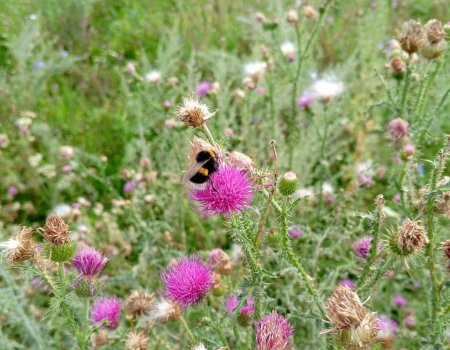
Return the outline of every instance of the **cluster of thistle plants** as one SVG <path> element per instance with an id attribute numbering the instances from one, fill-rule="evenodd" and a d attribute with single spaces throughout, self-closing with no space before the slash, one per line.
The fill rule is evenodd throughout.
<path id="1" fill-rule="evenodd" d="M 140 1 L 110 7 L 134 10 L 122 18 L 105 12 L 98 1 L 68 0 L 28 15 L 21 25 L 8 20 L 9 35 L 0 44 L 0 102 L 0 252 L 0 349 L 194 349 L 198 350 L 381 349 L 446 349 L 450 347 L 450 180 L 448 162 L 450 147 L 448 60 L 449 25 L 431 8 L 421 23 L 407 5 L 369 2 L 365 6 L 326 0 L 314 4 L 268 3 L 260 8 L 236 7 L 248 11 L 226 26 L 241 28 L 233 49 L 194 48 L 186 55 L 181 46 L 184 21 L 210 8 L 194 1 L 187 10 L 180 2 L 176 15 L 180 26 L 167 33 L 150 55 L 144 34 L 131 31 L 134 41 L 108 28 L 111 49 L 102 44 L 87 56 L 80 41 L 93 45 L 102 35 L 92 29 L 115 17 L 113 28 L 127 23 L 126 28 L 142 24 Z M 61 37 L 51 41 L 45 36 L 54 27 L 62 27 Z M 218 20 L 222 11 L 235 11 L 217 4 Z M 70 13 L 74 21 L 61 21 Z M 338 40 L 347 42 L 343 52 Z M 395 26 L 387 19 L 395 14 Z M 358 47 L 350 51 L 353 39 Z"/>

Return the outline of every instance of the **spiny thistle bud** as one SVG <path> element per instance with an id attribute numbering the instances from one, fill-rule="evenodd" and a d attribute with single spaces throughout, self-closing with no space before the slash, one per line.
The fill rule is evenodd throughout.
<path id="1" fill-rule="evenodd" d="M 130 332 L 126 340 L 124 345 L 126 350 L 147 350 L 148 346 L 149 340 L 145 333 L 141 332 Z"/>
<path id="2" fill-rule="evenodd" d="M 399 39 L 401 46 L 403 50 L 410 54 L 414 53 L 420 50 L 424 44 L 425 40 L 425 32 L 420 22 L 416 20 L 410 20 L 403 24 L 403 30 L 401 34 Z"/>
<path id="3" fill-rule="evenodd" d="M 437 193 L 434 202 L 434 213 L 444 215 L 445 217 L 450 218 L 450 191 L 446 190 Z M 428 194 L 430 191 L 430 187 L 431 186 L 427 185 L 423 187 L 418 191 L 418 200 L 417 205 L 421 211 L 425 211 L 428 204 L 427 202 Z M 450 177 L 445 175 L 442 179 L 437 182 L 438 187 L 444 186 L 450 183 Z"/>
<path id="4" fill-rule="evenodd" d="M 447 47 L 447 43 L 445 40 L 445 36 L 446 34 L 440 22 L 435 19 L 431 19 L 433 20 L 428 21 L 424 28 L 426 36 L 426 39 L 420 53 L 426 58 L 430 60 L 434 59 L 438 57 L 445 51 Z"/>
<path id="5" fill-rule="evenodd" d="M 199 103 L 196 99 L 190 98 L 184 98 L 183 103 L 179 105 L 177 109 L 176 114 L 183 123 L 189 126 L 194 127 L 199 127 L 203 125 L 205 121 L 213 116 L 215 112 L 211 113 L 207 105 Z"/>
<path id="6" fill-rule="evenodd" d="M 356 293 L 346 286 L 341 285 L 336 288 L 328 299 L 327 306 L 327 316 L 333 326 L 332 329 L 324 331 L 323 333 L 333 333 L 337 339 L 346 350 L 355 350 L 368 349 L 374 344 L 378 329 L 378 321 L 375 313 L 368 312 Z"/>
<path id="7" fill-rule="evenodd" d="M 402 58 L 400 56 L 396 56 L 391 60 L 390 65 L 390 67 L 392 71 L 392 74 L 395 79 L 402 79 L 406 70 L 406 65 Z"/>
<path id="8" fill-rule="evenodd" d="M 213 267 L 214 271 L 215 271 L 221 275 L 230 275 L 233 269 L 233 263 L 230 258 L 229 255 L 220 248 L 215 248 L 217 249 L 212 250 L 209 255 L 209 264 Z"/>
<path id="9" fill-rule="evenodd" d="M 60 246 L 70 243 L 70 233 L 68 225 L 64 221 L 59 215 L 53 214 L 46 218 L 46 221 L 42 233 L 43 238 L 49 243 L 53 245 Z"/>
<path id="10" fill-rule="evenodd" d="M 285 15 L 285 18 L 288 23 L 294 24 L 298 23 L 298 15 L 296 10 L 292 9 L 288 11 L 287 11 Z"/>
<path id="11" fill-rule="evenodd" d="M 409 219 L 405 219 L 401 226 L 397 228 L 396 232 L 392 233 L 390 239 L 390 246 L 393 252 L 401 256 L 408 256 L 414 253 L 420 253 L 428 242 L 428 239 L 420 221 L 413 221 Z"/>
<path id="12" fill-rule="evenodd" d="M 280 178 L 279 185 L 278 185 L 280 193 L 285 196 L 289 196 L 295 193 L 298 189 L 299 185 L 297 177 L 295 173 L 291 171 L 290 171 L 286 173 Z"/>
<path id="13" fill-rule="evenodd" d="M 44 247 L 44 252 L 47 257 L 51 260 L 55 262 L 63 262 L 67 261 L 72 258 L 75 253 L 77 247 L 75 243 L 74 242 L 70 242 L 62 245 L 56 245 L 46 244 Z"/>
<path id="14" fill-rule="evenodd" d="M 133 291 L 127 299 L 126 299 L 124 308 L 129 316 L 141 316 L 148 313 L 152 310 L 154 302 L 154 295 L 146 292 L 147 291 Z"/>
<path id="15" fill-rule="evenodd" d="M 20 227 L 17 234 L 13 236 L 7 241 L 0 243 L 0 249 L 2 250 L 2 254 L 5 258 L 7 264 L 15 264 L 29 260 L 35 257 L 36 253 L 36 243 L 33 238 L 32 229 L 27 227 Z"/>

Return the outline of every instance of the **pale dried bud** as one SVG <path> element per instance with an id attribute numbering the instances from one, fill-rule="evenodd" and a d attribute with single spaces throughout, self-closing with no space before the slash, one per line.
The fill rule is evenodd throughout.
<path id="1" fill-rule="evenodd" d="M 42 231 L 40 232 L 45 240 L 53 245 L 59 246 L 64 245 L 70 243 L 70 234 L 69 227 L 59 215 L 53 214 L 46 218 L 46 221 Z"/>
<path id="2" fill-rule="evenodd" d="M 148 315 L 145 316 L 148 321 L 156 322 L 154 321 L 165 322 L 171 320 L 175 320 L 179 318 L 181 314 L 181 309 L 179 305 L 173 302 L 168 300 L 163 299 L 156 303 Z"/>
<path id="3" fill-rule="evenodd" d="M 313 20 L 317 20 L 319 16 L 319 14 L 316 9 L 312 6 L 311 5 L 307 5 L 303 7 L 303 15 L 307 18 L 309 18 Z"/>
<path id="4" fill-rule="evenodd" d="M 174 77 L 170 77 L 168 80 L 169 85 L 174 86 L 178 85 L 179 81 L 179 79 L 177 77 L 173 76 Z"/>
<path id="5" fill-rule="evenodd" d="M 292 9 L 288 11 L 287 11 L 285 15 L 286 21 L 289 23 L 294 24 L 298 23 L 298 15 L 296 10 Z"/>
<path id="6" fill-rule="evenodd" d="M 149 342 L 149 340 L 145 333 L 141 332 L 130 332 L 126 340 L 124 345 L 126 350 L 147 350 Z"/>
<path id="7" fill-rule="evenodd" d="M 399 78 L 403 77 L 403 75 L 406 70 L 406 64 L 400 56 L 396 56 L 391 60 L 390 65 L 390 67 L 392 70 L 394 77 Z"/>
<path id="8" fill-rule="evenodd" d="M 32 229 L 27 227 L 20 227 L 17 234 L 10 238 L 8 241 L 0 243 L 0 249 L 2 250 L 2 254 L 5 258 L 7 264 L 15 264 L 29 260 L 35 257 L 36 253 L 36 243 L 33 238 Z"/>
<path id="9" fill-rule="evenodd" d="M 330 330 L 325 331 L 325 333 L 332 332 L 345 349 L 352 350 L 359 350 L 368 349 L 374 344 L 378 330 L 378 322 L 374 314 L 367 311 L 356 293 L 347 286 L 338 286 L 333 292 L 329 298 L 327 304 L 327 315 L 334 328 Z"/>
<path id="10" fill-rule="evenodd" d="M 191 140 L 188 156 L 190 163 L 195 163 L 196 161 L 197 154 L 201 151 L 206 150 L 214 150 L 218 154 L 218 150 L 213 147 L 209 142 L 203 139 L 196 137 L 195 136 L 192 142 Z"/>
<path id="11" fill-rule="evenodd" d="M 255 14 L 255 18 L 258 23 L 262 23 L 266 22 L 266 17 L 263 13 L 259 12 L 256 12 Z"/>
<path id="12" fill-rule="evenodd" d="M 221 249 L 219 248 L 215 248 L 217 249 L 212 250 L 209 256 L 209 261 L 210 265 L 214 268 L 215 271 L 221 275 L 230 275 L 233 269 L 233 264 L 228 254 Z"/>
<path id="13" fill-rule="evenodd" d="M 410 54 L 419 51 L 423 46 L 425 42 L 425 32 L 420 22 L 416 20 L 410 20 L 403 24 L 403 30 L 400 36 L 399 41 L 403 50 Z"/>
<path id="14" fill-rule="evenodd" d="M 91 338 L 93 343 L 94 349 L 96 349 L 104 345 L 108 344 L 109 340 L 109 338 L 108 331 L 105 329 L 100 329 L 98 332 L 93 334 Z"/>
<path id="15" fill-rule="evenodd" d="M 176 114 L 183 123 L 189 126 L 194 127 L 199 127 L 203 125 L 205 121 L 213 116 L 215 112 L 211 113 L 206 105 L 200 103 L 196 100 L 191 98 L 185 98 L 182 104 L 178 106 Z"/>
<path id="16" fill-rule="evenodd" d="M 148 293 L 145 291 L 133 291 L 127 299 L 126 299 L 124 308 L 128 315 L 133 316 L 141 316 L 150 312 L 154 304 L 154 298 L 153 294 Z"/>
<path id="17" fill-rule="evenodd" d="M 428 239 L 420 221 L 413 221 L 409 219 L 405 219 L 401 226 L 399 226 L 396 232 L 392 234 L 390 241 L 390 245 L 393 252 L 397 254 L 402 256 L 406 256 L 410 255 L 414 253 L 420 253 L 428 242 Z"/>
<path id="18" fill-rule="evenodd" d="M 232 166 L 236 168 L 238 168 L 246 172 L 252 172 L 254 168 L 254 161 L 250 157 L 243 153 L 235 151 L 232 151 L 228 157 L 228 163 Z"/>
<path id="19" fill-rule="evenodd" d="M 445 39 L 446 34 L 443 28 L 441 23 L 437 20 L 433 19 L 428 21 L 424 27 L 425 32 L 428 40 L 431 44 L 435 44 Z"/>
<path id="20" fill-rule="evenodd" d="M 233 94 L 233 98 L 237 100 L 241 100 L 241 99 L 245 98 L 245 91 L 244 91 L 240 89 L 235 89 L 237 90 L 234 90 Z"/>

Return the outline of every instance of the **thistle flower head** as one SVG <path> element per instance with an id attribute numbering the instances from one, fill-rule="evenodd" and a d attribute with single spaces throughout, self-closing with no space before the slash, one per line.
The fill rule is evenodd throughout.
<path id="1" fill-rule="evenodd" d="M 296 51 L 296 48 L 294 44 L 290 41 L 285 41 L 287 42 L 282 43 L 280 47 L 280 49 L 284 56 L 288 56 L 295 55 Z"/>
<path id="2" fill-rule="evenodd" d="M 177 109 L 176 114 L 181 121 L 185 124 L 192 127 L 199 127 L 203 125 L 204 121 L 212 117 L 215 113 L 210 113 L 208 106 L 199 102 L 199 101 L 192 98 L 184 98 L 183 103 L 179 105 Z"/>
<path id="3" fill-rule="evenodd" d="M 267 67 L 267 63 L 265 62 L 252 62 L 250 63 L 249 63 L 244 66 L 244 70 L 245 76 L 251 78 L 255 83 L 262 79 L 264 76 L 266 72 Z"/>
<path id="4" fill-rule="evenodd" d="M 304 94 L 297 98 L 296 104 L 298 108 L 302 109 L 306 109 L 309 108 L 314 100 L 314 96 L 310 93 L 309 92 L 305 92 Z"/>
<path id="5" fill-rule="evenodd" d="M 397 332 L 398 330 L 398 323 L 394 320 L 385 315 L 381 315 L 378 319 L 379 323 L 379 330 L 377 334 L 377 339 L 383 340 L 385 341 L 393 338 Z"/>
<path id="6" fill-rule="evenodd" d="M 93 303 L 91 311 L 91 319 L 93 324 L 97 324 L 101 322 L 107 323 L 101 327 L 104 328 L 114 329 L 118 327 L 120 319 L 121 305 L 119 299 L 115 297 L 106 297 L 98 299 Z"/>
<path id="7" fill-rule="evenodd" d="M 36 243 L 33 238 L 32 229 L 27 227 L 20 227 L 16 235 L 12 236 L 9 240 L 0 243 L 0 250 L 2 250 L 2 254 L 5 258 L 7 264 L 16 264 L 33 258 L 36 254 Z"/>
<path id="8" fill-rule="evenodd" d="M 226 301 L 224 302 L 225 306 L 225 309 L 228 314 L 230 316 L 239 304 L 237 296 L 234 294 L 230 294 L 228 298 L 224 300 Z"/>
<path id="9" fill-rule="evenodd" d="M 378 329 L 378 322 L 375 317 L 375 313 L 371 313 L 366 310 L 356 293 L 346 286 L 341 285 L 336 288 L 329 298 L 327 304 L 327 314 L 328 318 L 334 327 L 330 330 L 342 344 L 345 349 L 369 349 L 374 342 Z"/>
<path id="10" fill-rule="evenodd" d="M 285 14 L 285 18 L 288 23 L 294 24 L 298 23 L 298 15 L 296 10 L 294 9 L 289 9 Z"/>
<path id="11" fill-rule="evenodd" d="M 261 319 L 256 323 L 256 350 L 287 350 L 291 349 L 291 345 L 290 341 L 294 334 L 294 329 L 285 318 L 274 311 Z"/>
<path id="12" fill-rule="evenodd" d="M 254 162 L 251 157 L 243 153 L 236 151 L 232 151 L 229 155 L 227 159 L 228 164 L 229 164 L 233 167 L 241 170 L 247 173 L 251 173 L 253 171 L 254 167 Z"/>
<path id="13" fill-rule="evenodd" d="M 180 317 L 180 309 L 179 305 L 173 302 L 169 301 L 165 299 L 161 299 L 161 300 L 154 304 L 154 306 L 151 310 L 145 317 L 150 321 L 156 321 L 165 322 L 169 320 L 174 320 Z"/>
<path id="14" fill-rule="evenodd" d="M 414 53 L 420 50 L 424 44 L 425 40 L 425 33 L 423 28 L 420 22 L 416 20 L 409 20 L 403 24 L 403 29 L 401 34 L 399 38 L 399 41 L 403 50 L 410 54 Z"/>
<path id="15" fill-rule="evenodd" d="M 420 253 L 428 242 L 428 239 L 420 221 L 413 221 L 409 219 L 405 219 L 401 226 L 397 228 L 396 232 L 392 233 L 390 240 L 390 246 L 393 252 L 397 254 L 402 256 L 406 256 L 410 255 L 414 253 Z"/>
<path id="16" fill-rule="evenodd" d="M 145 80 L 150 83 L 157 84 L 161 82 L 162 76 L 160 72 L 156 70 L 152 70 L 145 75 Z"/>
<path id="17" fill-rule="evenodd" d="M 200 98 L 206 95 L 210 92 L 211 92 L 213 87 L 211 83 L 208 81 L 201 81 L 197 87 L 197 94 Z"/>
<path id="18" fill-rule="evenodd" d="M 73 260 L 74 267 L 79 273 L 85 277 L 89 278 L 93 278 L 97 276 L 103 268 L 108 260 L 108 258 L 103 256 L 97 251 L 92 248 L 88 247 L 78 251 L 75 256 Z"/>
<path id="19" fill-rule="evenodd" d="M 353 243 L 352 247 L 354 252 L 356 256 L 362 259 L 367 259 L 371 247 L 372 237 L 370 236 L 364 236 Z M 377 248 L 379 250 L 381 250 L 382 246 L 382 242 L 379 242 Z"/>
<path id="20" fill-rule="evenodd" d="M 53 245 L 59 246 L 64 245 L 70 243 L 70 233 L 68 225 L 64 221 L 61 216 L 56 214 L 52 214 L 47 217 L 42 233 L 43 238 L 48 242 Z"/>
<path id="21" fill-rule="evenodd" d="M 130 332 L 126 340 L 124 345 L 126 350 L 147 350 L 148 348 L 149 340 L 145 333 L 143 332 Z"/>
<path id="22" fill-rule="evenodd" d="M 215 271 L 221 275 L 228 275 L 232 272 L 233 268 L 233 264 L 229 255 L 220 248 L 215 248 L 217 249 L 212 250 L 209 255 L 209 263 L 213 268 Z"/>
<path id="23" fill-rule="evenodd" d="M 323 103 L 327 103 L 331 101 L 343 93 L 345 88 L 343 82 L 338 79 L 336 75 L 332 74 L 328 74 L 330 75 L 325 76 L 320 79 L 316 79 L 312 85 L 309 90 L 314 98 L 318 100 L 319 102 Z"/>
<path id="24" fill-rule="evenodd" d="M 389 135 L 393 140 L 398 141 L 404 140 L 408 135 L 408 133 L 409 123 L 404 120 L 401 118 L 396 118 L 392 120 L 391 120 L 388 125 L 388 129 Z"/>
<path id="25" fill-rule="evenodd" d="M 154 303 L 154 295 L 146 292 L 147 291 L 133 291 L 126 300 L 124 308 L 128 315 L 135 316 L 141 316 L 148 313 L 152 310 Z"/>
<path id="26" fill-rule="evenodd" d="M 405 297 L 401 295 L 397 295 L 396 297 L 395 295 L 392 301 L 394 305 L 400 308 L 401 308 L 405 307 L 408 303 L 406 298 Z"/>
<path id="27" fill-rule="evenodd" d="M 191 198 L 199 203 L 204 214 L 209 215 L 221 214 L 225 216 L 242 211 L 248 207 L 252 200 L 253 196 L 252 185 L 245 173 L 238 169 L 223 163 L 219 165 L 218 171 L 212 174 L 209 182 L 204 189 L 193 189 L 190 194 Z"/>
<path id="28" fill-rule="evenodd" d="M 207 294 L 213 285 L 213 274 L 212 269 L 208 266 L 197 256 L 185 257 L 178 260 L 176 265 L 168 268 L 162 275 L 162 279 L 166 287 L 166 296 L 171 300 L 180 304 L 183 308 L 187 308 L 189 305 L 198 303 L 205 298 Z"/>
<path id="29" fill-rule="evenodd" d="M 446 34 L 444 29 L 439 21 L 433 19 L 428 21 L 424 28 L 426 35 L 426 39 L 425 43 L 422 48 L 420 53 L 429 60 L 432 60 L 440 56 L 447 48 L 447 43 L 445 39 Z"/>

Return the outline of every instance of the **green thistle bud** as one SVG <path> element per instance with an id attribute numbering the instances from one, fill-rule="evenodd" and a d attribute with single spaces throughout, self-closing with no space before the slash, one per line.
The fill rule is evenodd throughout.
<path id="1" fill-rule="evenodd" d="M 60 245 L 56 245 L 46 244 L 44 247 L 44 252 L 47 257 L 51 260 L 55 262 L 63 262 L 67 261 L 72 258 L 75 253 L 76 249 L 76 244 L 72 242 L 71 242 L 64 244 Z"/>
<path id="2" fill-rule="evenodd" d="M 91 281 L 85 280 L 81 280 L 75 287 L 75 292 L 79 297 L 83 298 L 87 298 L 91 297 L 97 293 L 100 290 L 101 286 L 100 280 L 96 279 Z M 94 291 L 94 293 L 91 292 Z"/>
<path id="3" fill-rule="evenodd" d="M 297 177 L 295 173 L 291 171 L 285 173 L 279 182 L 279 190 L 281 194 L 285 196 L 289 196 L 295 193 L 296 190 L 298 189 L 299 185 Z"/>
<path id="4" fill-rule="evenodd" d="M 245 314 L 242 314 L 241 312 L 237 318 L 237 320 L 240 326 L 244 327 L 248 327 L 251 323 L 251 317 Z"/>

